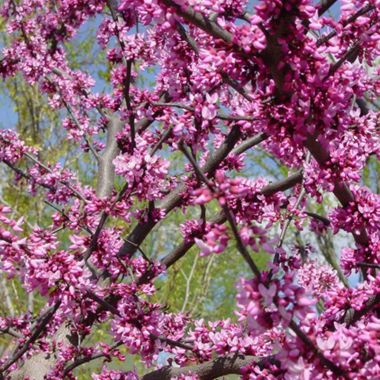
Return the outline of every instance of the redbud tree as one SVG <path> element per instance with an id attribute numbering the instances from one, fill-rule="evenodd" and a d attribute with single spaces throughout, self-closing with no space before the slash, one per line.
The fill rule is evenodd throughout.
<path id="1" fill-rule="evenodd" d="M 15 218 L 11 206 L 0 205 L 0 271 L 10 279 L 16 279 L 27 293 L 35 292 L 46 301 L 38 315 L 27 313 L 0 317 L 1 333 L 10 335 L 15 343 L 0 360 L 0 379 L 75 379 L 77 370 L 100 358 L 107 362 L 124 359 L 122 352 L 137 355 L 145 370 L 113 370 L 107 365 L 91 374 L 92 379 L 212 379 L 235 373 L 243 379 L 380 379 L 380 196 L 363 185 L 363 172 L 369 160 L 380 156 L 379 117 L 375 101 L 380 92 L 379 67 L 375 65 L 380 52 L 380 0 L 262 0 L 253 4 L 244 0 L 3 0 L 0 12 L 9 37 L 1 52 L 0 72 L 4 81 L 21 77 L 38 91 L 61 116 L 59 124 L 69 142 L 85 157 L 92 156 L 97 165 L 96 177 L 84 183 L 76 171 L 57 162 L 44 162 L 38 148 L 25 142 L 11 127 L 0 131 L 0 161 L 14 176 L 15 185 L 27 187 L 30 198 L 42 194 L 50 211 L 48 222 L 29 230 L 23 218 Z M 195 245 L 199 256 L 223 255 L 227 246 L 233 246 L 233 255 L 241 257 L 250 275 L 236 279 L 236 319 L 198 320 L 185 313 L 172 313 L 154 301 L 156 279 L 164 281 L 171 266 L 182 258 Z M 337 265 L 322 264 L 306 251 L 282 244 L 288 231 L 293 228 L 309 228 L 322 235 L 327 230 L 351 234 L 353 243 L 339 249 Z M 70 65 L 67 46 L 86 25 L 95 22 L 97 41 L 110 72 L 104 92 L 95 90 L 98 78 Z M 144 252 L 144 242 L 156 230 L 162 228 L 172 213 L 183 213 L 187 218 L 178 228 L 184 240 L 173 250 L 158 252 L 155 261 Z M 288 169 L 289 175 L 278 181 L 250 175 L 251 163 L 246 152 L 258 146 Z M 335 197 L 326 216 L 309 209 L 311 204 L 323 203 Z M 266 269 L 259 269 L 256 258 L 260 250 L 271 256 Z M 89 340 L 94 331 L 102 331 L 101 339 Z M 184 162 L 183 171 L 175 170 L 175 160 Z M 151 85 L 139 80 L 149 72 Z M 346 280 L 357 273 L 360 281 Z"/>

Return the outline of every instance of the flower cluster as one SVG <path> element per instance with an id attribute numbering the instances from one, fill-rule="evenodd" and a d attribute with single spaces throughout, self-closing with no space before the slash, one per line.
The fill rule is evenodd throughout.
<path id="1" fill-rule="evenodd" d="M 292 318 L 295 317 L 302 320 L 308 313 L 312 312 L 311 306 L 314 302 L 306 293 L 304 288 L 298 286 L 292 281 L 293 273 L 287 272 L 281 281 L 272 281 L 271 285 L 267 286 L 257 280 L 242 280 L 238 286 L 239 291 L 237 299 L 237 305 L 239 308 L 238 314 L 241 321 L 246 320 L 249 331 L 256 336 L 261 334 L 270 329 L 280 326 L 287 326 Z"/>
<path id="2" fill-rule="evenodd" d="M 115 166 L 115 170 L 117 174 L 123 176 L 127 181 L 129 188 L 135 189 L 135 194 L 141 199 L 153 200 L 162 197 L 162 193 L 165 188 L 165 181 L 169 166 L 170 165 L 168 161 L 155 155 L 156 156 L 151 156 L 147 151 L 147 145 L 145 141 L 141 140 L 137 142 L 137 146 L 132 155 L 126 154 L 126 153 L 115 158 L 113 162 Z"/>
<path id="3" fill-rule="evenodd" d="M 24 153 L 33 153 L 37 150 L 29 147 L 19 138 L 18 134 L 11 130 L 0 130 L 0 160 L 7 163 L 14 164 L 18 161 L 23 157 Z"/>

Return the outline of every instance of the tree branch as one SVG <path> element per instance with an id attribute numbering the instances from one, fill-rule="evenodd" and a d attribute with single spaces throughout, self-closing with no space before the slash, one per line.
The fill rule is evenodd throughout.
<path id="1" fill-rule="evenodd" d="M 203 173 L 207 173 L 207 177 L 211 177 L 219 165 L 227 156 L 231 151 L 241 136 L 239 128 L 233 127 L 220 147 L 206 162 L 202 169 Z M 136 247 L 141 245 L 144 240 L 157 223 L 157 222 L 150 218 L 146 221 L 143 221 L 138 224 L 127 238 L 126 242 L 122 246 L 118 253 L 119 257 L 127 256 L 132 256 L 135 252 L 137 248 Z M 182 183 L 163 199 L 159 207 L 164 210 L 166 215 L 175 208 L 181 204 L 182 200 L 182 195 L 186 189 L 186 185 Z"/>
<path id="2" fill-rule="evenodd" d="M 324 149 L 320 143 L 316 138 L 309 135 L 307 139 L 304 144 L 307 149 L 308 149 L 319 164 L 319 165 L 323 166 L 326 162 L 330 160 L 330 156 L 329 152 Z M 352 193 L 348 187 L 344 182 L 336 182 L 334 186 L 333 192 L 336 198 L 339 200 L 343 207 L 348 206 L 350 202 L 355 202 L 355 199 Z M 355 241 L 359 244 L 364 246 L 368 245 L 368 236 L 364 226 L 359 229 L 359 234 L 353 234 Z"/>
<path id="3" fill-rule="evenodd" d="M 118 116 L 114 115 L 109 117 L 109 121 L 107 131 L 107 136 L 106 147 L 103 153 L 99 158 L 99 162 L 97 183 L 97 187 L 96 192 L 99 197 L 105 197 L 109 196 L 112 192 L 114 185 L 114 181 L 115 175 L 114 166 L 112 162 L 120 152 L 117 142 L 116 136 L 122 129 L 124 124 L 123 123 Z"/>
<path id="4" fill-rule="evenodd" d="M 370 297 L 369 298 L 362 309 L 358 310 L 352 308 L 348 309 L 340 321 L 342 324 L 343 322 L 348 326 L 350 326 L 354 324 L 370 311 L 377 305 L 380 303 L 380 294 L 377 294 Z"/>
<path id="5" fill-rule="evenodd" d="M 336 375 L 345 379 L 349 380 L 349 378 L 342 369 L 329 359 L 324 356 L 322 352 L 317 349 L 317 348 L 304 332 L 300 329 L 298 325 L 291 319 L 289 326 L 294 332 L 297 336 L 304 344 L 305 346 L 309 348 L 320 361 L 323 365 L 329 369 Z"/>
<path id="6" fill-rule="evenodd" d="M 171 0 L 161 0 L 166 6 L 174 8 L 176 13 L 177 14 L 182 17 L 186 20 L 197 26 L 204 31 L 216 38 L 221 39 L 227 43 L 232 44 L 233 38 L 232 34 L 220 27 L 218 24 L 202 15 L 202 14 L 195 11 L 190 7 L 185 8 Z"/>
<path id="7" fill-rule="evenodd" d="M 192 374 L 196 375 L 202 380 L 210 380 L 231 374 L 241 375 L 242 368 L 254 363 L 258 366 L 263 368 L 269 364 L 276 362 L 276 361 L 273 357 L 263 358 L 252 356 L 247 356 L 239 354 L 231 354 L 226 356 L 217 358 L 208 362 L 192 366 L 179 368 L 167 366 L 147 374 L 142 377 L 142 380 L 170 380 L 181 375 Z"/>
<path id="8" fill-rule="evenodd" d="M 261 192 L 262 195 L 269 196 L 279 191 L 285 191 L 290 188 L 294 186 L 302 181 L 302 173 L 303 172 L 299 171 L 294 174 L 284 179 L 272 184 L 270 184 L 264 187 Z M 180 245 L 162 259 L 161 262 L 166 268 L 168 268 L 185 255 L 188 250 L 195 244 L 193 241 L 183 241 Z M 210 223 L 215 224 L 222 224 L 226 222 L 226 217 L 223 211 L 209 221 Z"/>
<path id="9" fill-rule="evenodd" d="M 318 15 L 321 17 L 324 13 L 328 11 L 330 7 L 331 7 L 338 1 L 336 0 L 321 0 L 320 5 L 320 7 L 318 11 Z"/>
<path id="10" fill-rule="evenodd" d="M 170 102 L 164 103 L 160 102 L 156 102 L 151 104 L 156 107 L 166 107 L 177 108 L 186 110 L 190 112 L 194 112 L 195 111 L 194 107 L 189 106 L 185 104 L 174 102 Z M 260 119 L 252 117 L 246 116 L 242 116 L 226 115 L 221 113 L 217 113 L 216 118 L 221 120 L 230 121 L 256 121 Z"/>
<path id="11" fill-rule="evenodd" d="M 369 4 L 360 9 L 354 14 L 347 19 L 342 21 L 343 27 L 344 27 L 353 22 L 359 17 L 370 11 L 374 9 L 375 8 L 371 5 Z M 338 33 L 337 30 L 334 30 L 325 36 L 318 39 L 316 44 L 318 48 L 320 46 L 329 40 L 333 37 Z M 333 0 L 334 3 L 337 0 Z"/>

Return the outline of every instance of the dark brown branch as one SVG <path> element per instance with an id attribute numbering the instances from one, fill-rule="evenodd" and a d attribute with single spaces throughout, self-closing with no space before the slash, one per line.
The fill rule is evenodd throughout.
<path id="1" fill-rule="evenodd" d="M 221 73 L 223 81 L 229 85 L 231 87 L 243 97 L 247 100 L 251 102 L 252 100 L 251 96 L 250 96 L 244 88 L 236 81 L 230 78 L 229 75 L 224 72 Z"/>
<path id="2" fill-rule="evenodd" d="M 159 140 L 155 145 L 152 150 L 150 155 L 153 156 L 157 151 L 157 150 L 161 149 L 162 145 L 166 140 L 169 136 L 172 131 L 173 127 L 174 126 L 171 126 L 164 132 Z"/>
<path id="3" fill-rule="evenodd" d="M 307 211 L 306 214 L 312 218 L 322 222 L 325 226 L 329 226 L 330 224 L 330 220 L 327 218 L 321 215 L 317 214 L 316 213 Z"/>
<path id="4" fill-rule="evenodd" d="M 325 150 L 317 139 L 309 135 L 304 145 L 311 153 L 318 163 L 322 166 L 331 159 L 329 153 Z M 336 182 L 334 186 L 333 192 L 337 199 L 339 200 L 343 207 L 347 207 L 350 202 L 355 202 L 354 196 L 348 187 L 344 182 Z M 359 244 L 364 246 L 368 245 L 368 236 L 365 227 L 361 227 L 358 234 L 353 234 L 355 241 Z"/>
<path id="5" fill-rule="evenodd" d="M 116 315 L 120 317 L 121 315 L 119 311 L 110 303 L 106 300 L 98 296 L 93 292 L 89 290 L 87 290 L 87 297 L 91 299 L 96 302 L 103 307 L 104 310 L 107 310 L 113 314 Z"/>
<path id="6" fill-rule="evenodd" d="M 186 157 L 193 167 L 195 173 L 198 178 L 200 183 L 204 182 L 209 189 L 213 192 L 215 191 L 213 184 L 210 181 L 206 176 L 206 175 L 199 166 L 196 161 L 183 142 L 180 142 L 178 145 L 180 150 L 184 153 L 185 157 Z"/>
<path id="7" fill-rule="evenodd" d="M 62 95 L 58 88 L 58 91 L 61 97 L 61 101 L 62 101 L 70 116 L 79 130 L 81 130 L 81 126 L 71 107 L 66 101 Z M 84 139 L 94 157 L 95 157 L 96 161 L 99 162 L 99 155 L 95 148 L 94 147 L 85 135 L 84 134 Z M 54 83 L 53 82 L 49 80 L 50 83 Z"/>
<path id="8" fill-rule="evenodd" d="M 109 356 L 104 353 L 99 353 L 93 355 L 80 358 L 77 359 L 65 369 L 63 375 L 64 377 L 68 375 L 70 373 L 76 368 L 82 365 L 97 359 Z M 124 343 L 120 342 L 116 344 L 111 348 L 111 351 L 115 349 L 123 344 Z"/>
<path id="9" fill-rule="evenodd" d="M 154 122 L 156 117 L 160 116 L 162 113 L 162 109 L 158 111 L 153 113 L 151 117 L 149 118 L 144 118 L 136 122 L 136 133 L 142 134 L 141 133 L 143 132 Z M 171 100 L 168 94 L 167 93 L 163 93 L 160 97 L 159 102 L 167 102 Z"/>
<path id="10" fill-rule="evenodd" d="M 7 334 L 15 338 L 19 339 L 23 337 L 23 335 L 22 335 L 16 331 L 11 328 L 12 327 L 8 327 L 4 329 L 0 329 L 0 333 L 3 334 Z"/>
<path id="11" fill-rule="evenodd" d="M 34 179 L 28 174 L 24 172 L 20 169 L 16 167 L 8 161 L 7 160 L 3 160 L 3 162 L 17 174 L 22 177 L 28 180 L 34 181 Z M 50 173 L 54 172 L 47 166 L 41 162 L 36 158 L 28 153 L 24 153 L 25 157 L 26 157 L 31 161 L 35 163 L 41 167 L 45 170 Z M 69 189 L 77 198 L 82 200 L 86 202 L 85 198 L 75 189 L 71 186 L 68 182 L 59 180 L 58 182 Z M 51 186 L 41 183 L 36 182 L 36 184 L 49 190 L 53 191 L 56 189 L 52 186 Z"/>
<path id="12" fill-rule="evenodd" d="M 26 158 L 33 162 L 42 168 L 46 171 L 52 174 L 54 174 L 52 169 L 38 160 L 37 158 L 30 154 L 26 152 L 24 154 Z M 85 202 L 87 202 L 83 195 L 70 185 L 71 184 L 66 181 L 60 180 L 57 181 L 66 187 L 79 199 Z"/>
<path id="13" fill-rule="evenodd" d="M 171 252 L 167 255 L 161 260 L 161 264 L 168 268 L 185 255 L 187 251 L 191 249 L 194 245 L 194 241 L 183 241 L 182 243 Z M 226 217 L 222 211 L 221 213 L 216 216 L 209 221 L 212 224 L 222 224 L 226 222 Z"/>
<path id="14" fill-rule="evenodd" d="M 366 5 L 366 6 L 358 10 L 355 14 L 351 16 L 346 20 L 342 21 L 343 27 L 344 27 L 353 22 L 359 17 L 374 9 L 375 8 L 371 5 Z M 321 46 L 323 44 L 329 40 L 336 35 L 337 35 L 337 31 L 333 30 L 329 34 L 317 40 L 317 47 Z"/>
<path id="15" fill-rule="evenodd" d="M 264 133 L 260 133 L 256 135 L 247 139 L 242 142 L 235 148 L 231 151 L 231 154 L 236 155 L 241 154 L 253 147 L 259 144 L 268 138 L 268 136 Z"/>
<path id="16" fill-rule="evenodd" d="M 360 43 L 356 42 L 351 48 L 347 50 L 343 56 L 336 62 L 331 66 L 329 71 L 327 75 L 327 77 L 334 75 L 338 69 L 342 66 L 342 64 L 346 61 L 354 62 L 356 58 L 359 53 Z"/>
<path id="17" fill-rule="evenodd" d="M 321 16 L 326 12 L 330 9 L 329 8 L 333 6 L 337 1 L 338 0 L 321 0 L 320 5 L 320 7 L 318 11 L 318 15 Z"/>
<path id="18" fill-rule="evenodd" d="M 6 160 L 1 161 L 5 164 L 11 169 L 18 175 L 23 178 L 24 178 L 29 181 L 31 181 L 41 187 L 50 191 L 56 191 L 56 188 L 50 185 L 35 181 L 33 177 L 27 173 L 20 169 L 16 167 L 8 161 Z M 77 198 L 86 201 L 82 195 L 74 189 L 68 183 L 64 181 L 59 181 L 61 184 L 69 188 Z M 49 204 L 51 207 L 52 205 L 49 201 L 48 203 L 45 199 L 45 203 Z M 47 168 L 44 164 L 40 163 L 42 167 Z M 34 162 L 39 162 L 37 159 L 33 158 Z M 49 168 L 49 172 L 53 172 L 50 170 Z M 59 211 L 62 213 L 61 209 Z"/>
<path id="19" fill-rule="evenodd" d="M 369 263 L 363 262 L 359 262 L 357 265 L 359 266 L 371 268 L 380 269 L 380 264 Z"/>
<path id="20" fill-rule="evenodd" d="M 348 326 L 352 325 L 358 321 L 376 306 L 378 306 L 380 302 L 380 294 L 377 294 L 370 297 L 362 309 L 358 310 L 351 308 L 347 310 L 340 322 L 343 323 L 343 322 Z"/>
<path id="21" fill-rule="evenodd" d="M 259 280 L 260 282 L 261 278 L 261 274 L 259 270 L 249 253 L 241 238 L 237 225 L 235 218 L 233 214 L 230 209 L 226 206 L 224 206 L 223 209 L 232 231 L 236 241 L 238 250 L 244 259 L 247 263 L 251 270 Z"/>
<path id="22" fill-rule="evenodd" d="M 193 374 L 197 375 L 202 380 L 210 380 L 231 374 L 241 375 L 241 369 L 253 363 L 263 368 L 269 364 L 275 361 L 273 357 L 263 358 L 252 356 L 246 356 L 238 354 L 232 354 L 223 357 L 219 357 L 211 361 L 200 364 L 187 367 L 178 368 L 167 366 L 147 374 L 142 377 L 142 380 L 169 380 L 180 375 Z"/>
<path id="23" fill-rule="evenodd" d="M 19 176 L 28 180 L 32 180 L 31 176 L 20 169 L 16 167 L 8 161 L 7 160 L 3 160 L 4 164 L 8 166 L 11 169 Z M 53 187 L 45 185 L 41 185 L 41 186 L 53 191 Z"/>
<path id="24" fill-rule="evenodd" d="M 128 118 L 130 130 L 130 136 L 132 149 L 136 148 L 135 147 L 135 140 L 136 132 L 135 121 L 135 117 L 133 109 L 131 102 L 130 90 L 132 82 L 132 73 L 133 59 L 127 59 L 124 55 L 126 48 L 125 43 L 121 37 L 121 34 L 118 27 L 118 23 L 125 21 L 122 16 L 117 10 L 118 6 L 117 2 L 114 0 L 109 0 L 107 3 L 109 9 L 111 13 L 112 18 L 115 23 L 116 27 L 116 36 L 122 52 L 123 56 L 122 60 L 124 65 L 126 66 L 126 76 L 123 82 L 123 86 L 122 90 L 126 107 L 128 111 Z"/>
<path id="25" fill-rule="evenodd" d="M 331 370 L 334 374 L 345 379 L 349 380 L 349 378 L 342 369 L 333 362 L 324 356 L 322 352 L 321 353 L 308 337 L 299 327 L 292 319 L 288 325 L 294 332 L 297 336 L 304 344 L 307 348 L 311 350 L 324 366 Z"/>
<path id="26" fill-rule="evenodd" d="M 158 336 L 154 334 L 150 333 L 151 338 L 159 340 L 162 342 L 167 344 L 172 347 L 176 347 L 181 348 L 187 350 L 193 351 L 194 349 L 193 347 L 188 344 L 184 343 L 180 341 L 176 341 L 172 339 L 165 337 L 161 335 Z"/>
<path id="27" fill-rule="evenodd" d="M 133 61 L 128 59 L 127 64 L 127 74 L 124 85 L 123 91 L 129 115 L 128 120 L 129 120 L 130 132 L 131 144 L 132 148 L 135 148 L 135 138 L 136 134 L 135 127 L 135 117 L 133 113 L 133 109 L 132 107 L 130 95 L 130 91 L 132 76 L 132 67 Z"/>

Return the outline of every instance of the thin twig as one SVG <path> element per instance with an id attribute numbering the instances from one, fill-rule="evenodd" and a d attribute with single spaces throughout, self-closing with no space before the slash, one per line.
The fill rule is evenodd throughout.
<path id="1" fill-rule="evenodd" d="M 309 338 L 292 319 L 289 324 L 290 328 L 305 345 L 309 349 L 311 350 L 324 366 L 330 369 L 334 374 L 342 377 L 345 379 L 349 380 L 348 376 L 342 369 L 329 359 L 324 356 L 322 352 L 317 349 L 317 348 Z"/>
<path id="2" fill-rule="evenodd" d="M 68 375 L 70 373 L 76 368 L 91 361 L 104 357 L 108 356 L 108 355 L 102 352 L 102 353 L 95 354 L 90 356 L 79 358 L 77 359 L 64 370 L 63 375 L 64 377 Z M 118 342 L 118 343 L 111 347 L 111 348 L 110 352 L 114 350 L 125 343 L 122 342 Z"/>
<path id="3" fill-rule="evenodd" d="M 196 255 L 192 265 L 191 270 L 188 277 L 182 270 L 181 272 L 185 278 L 186 282 L 185 295 L 181 310 L 181 313 L 184 313 L 185 310 L 187 305 L 190 293 L 190 287 L 192 278 L 194 274 L 194 271 L 197 265 L 198 257 L 198 255 Z"/>

